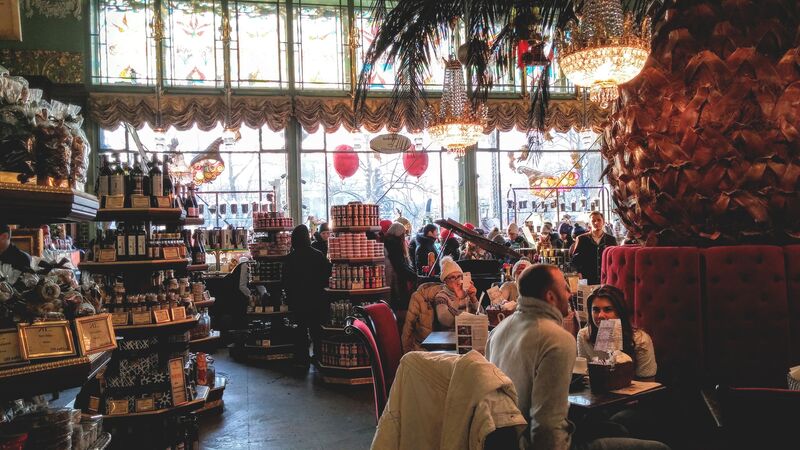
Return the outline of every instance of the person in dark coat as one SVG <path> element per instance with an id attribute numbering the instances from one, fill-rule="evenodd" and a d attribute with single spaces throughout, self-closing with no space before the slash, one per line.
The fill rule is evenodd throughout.
<path id="1" fill-rule="evenodd" d="M 460 245 L 458 241 L 455 237 L 450 230 L 445 229 L 440 232 L 440 242 L 444 247 L 443 251 L 442 256 L 451 256 L 455 262 L 456 261 L 460 260 Z"/>
<path id="2" fill-rule="evenodd" d="M 321 224 L 318 230 L 314 236 L 314 241 L 311 245 L 311 247 L 317 250 L 325 256 L 327 257 L 328 251 L 328 240 L 331 233 L 327 222 Z"/>
<path id="3" fill-rule="evenodd" d="M 289 308 L 294 314 L 299 326 L 295 344 L 295 357 L 298 364 L 308 365 L 309 361 L 308 349 L 309 345 L 309 333 L 313 342 L 315 358 L 319 356 L 320 332 L 320 327 L 324 322 L 328 313 L 329 305 L 325 295 L 324 289 L 328 284 L 328 280 L 331 274 L 331 265 L 327 258 L 311 246 L 308 228 L 304 225 L 299 225 L 293 229 L 291 237 L 292 251 L 283 259 L 283 285 L 286 292 Z"/>
<path id="4" fill-rule="evenodd" d="M 387 230 L 383 237 L 385 253 L 384 258 L 386 283 L 391 289 L 390 305 L 396 312 L 401 322 L 408 307 L 410 297 L 416 288 L 417 280 L 417 275 L 411 266 L 407 242 L 405 238 L 405 229 L 401 223 L 395 221 Z"/>
<path id="5" fill-rule="evenodd" d="M 423 273 L 423 267 L 428 266 L 428 255 L 430 252 L 437 253 L 435 243 L 438 237 L 438 227 L 433 224 L 428 224 L 423 227 L 421 233 L 417 234 L 415 238 L 416 243 L 415 250 L 415 260 L 417 273 Z M 423 275 L 427 276 L 427 272 Z"/>
<path id="6" fill-rule="evenodd" d="M 11 231 L 9 225 L 0 222 L 0 263 L 11 265 L 14 269 L 24 272 L 31 272 L 31 256 L 18 248 L 11 240 Z"/>
<path id="7" fill-rule="evenodd" d="M 572 262 L 575 267 L 587 281 L 589 285 L 595 285 L 600 283 L 600 272 L 602 261 L 602 253 L 606 247 L 617 245 L 616 238 L 604 231 L 604 217 L 602 213 L 595 211 L 590 214 L 592 230 L 577 237 L 574 249 L 572 253 Z"/>

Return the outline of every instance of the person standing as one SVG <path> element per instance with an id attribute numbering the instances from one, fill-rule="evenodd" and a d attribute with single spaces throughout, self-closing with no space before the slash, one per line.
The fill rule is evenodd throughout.
<path id="1" fill-rule="evenodd" d="M 311 246 L 322 254 L 327 257 L 328 251 L 328 240 L 330 236 L 331 232 L 327 222 L 320 224 L 318 231 L 314 235 L 315 239 Z"/>
<path id="2" fill-rule="evenodd" d="M 11 265 L 14 269 L 24 272 L 28 272 L 32 271 L 31 266 L 31 259 L 30 255 L 19 249 L 11 240 L 12 232 L 8 224 L 0 223 L 0 263 Z"/>
<path id="3" fill-rule="evenodd" d="M 292 230 L 291 240 L 292 250 L 285 258 L 283 262 L 283 284 L 287 295 L 287 299 L 290 309 L 294 313 L 299 325 L 295 345 L 295 356 L 297 364 L 307 366 L 309 362 L 308 346 L 310 334 L 313 344 L 315 357 L 319 356 L 319 348 L 320 326 L 324 322 L 328 312 L 328 304 L 324 291 L 331 273 L 331 264 L 325 256 L 317 250 L 311 247 L 309 231 L 305 225 L 299 225 Z"/>
<path id="4" fill-rule="evenodd" d="M 587 281 L 589 285 L 595 285 L 600 283 L 600 274 L 602 263 L 602 255 L 605 248 L 617 245 L 616 238 L 604 231 L 605 220 L 603 214 L 597 211 L 590 213 L 591 223 L 591 230 L 577 237 L 572 255 L 572 262 L 575 267 Z"/>
<path id="5" fill-rule="evenodd" d="M 445 229 L 440 232 L 440 243 L 444 248 L 442 252 L 442 256 L 450 256 L 456 261 L 460 260 L 460 246 L 458 241 L 451 231 L 447 229 Z"/>
<path id="6" fill-rule="evenodd" d="M 407 309 L 412 292 L 416 289 L 417 273 L 411 268 L 407 242 L 405 238 L 405 227 L 400 223 L 395 221 L 387 230 L 383 237 L 385 273 L 386 283 L 391 289 L 390 305 L 400 316 L 404 316 Z"/>
<path id="7" fill-rule="evenodd" d="M 439 233 L 437 225 L 429 224 L 423 227 L 420 233 L 417 234 L 415 238 L 416 243 L 414 259 L 415 261 L 417 273 L 422 273 L 423 267 L 428 266 L 428 254 L 432 252 L 436 254 L 437 251 L 435 245 Z M 427 276 L 427 273 L 422 274 Z"/>

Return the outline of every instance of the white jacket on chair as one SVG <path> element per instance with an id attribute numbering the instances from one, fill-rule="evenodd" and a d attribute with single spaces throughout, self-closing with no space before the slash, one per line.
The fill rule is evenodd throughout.
<path id="1" fill-rule="evenodd" d="M 528 423 L 516 405 L 517 394 L 510 379 L 475 350 L 465 355 L 421 352 L 408 352 L 401 360 L 388 402 L 378 424 L 371 448 L 375 450 L 409 449 L 482 450 L 487 436 L 496 429 L 515 426 L 519 435 Z"/>

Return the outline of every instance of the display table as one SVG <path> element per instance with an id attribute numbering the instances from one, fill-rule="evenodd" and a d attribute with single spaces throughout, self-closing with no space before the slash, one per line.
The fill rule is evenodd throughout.
<path id="1" fill-rule="evenodd" d="M 423 348 L 429 351 L 456 351 L 456 336 L 455 331 L 434 331 L 429 334 L 421 344 Z"/>

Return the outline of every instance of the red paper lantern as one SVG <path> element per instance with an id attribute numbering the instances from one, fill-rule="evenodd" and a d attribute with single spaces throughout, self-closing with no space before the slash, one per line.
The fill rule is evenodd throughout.
<path id="1" fill-rule="evenodd" d="M 342 180 L 355 174 L 359 166 L 359 156 L 353 151 L 353 147 L 344 144 L 338 146 L 334 149 L 333 162 L 334 168 Z"/>
<path id="2" fill-rule="evenodd" d="M 423 151 L 416 151 L 413 145 L 403 154 L 403 165 L 407 172 L 409 174 L 418 178 L 422 176 L 428 168 L 429 160 L 427 152 Z"/>

